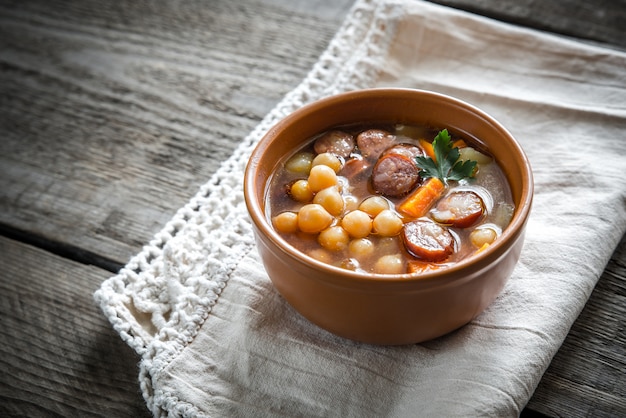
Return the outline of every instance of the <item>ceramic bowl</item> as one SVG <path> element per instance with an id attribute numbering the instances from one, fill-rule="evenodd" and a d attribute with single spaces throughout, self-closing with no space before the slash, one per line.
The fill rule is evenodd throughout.
<path id="1" fill-rule="evenodd" d="M 258 249 L 266 270 L 276 289 L 293 308 L 313 323 L 339 336 L 368 343 L 391 345 L 418 343 L 441 336 L 463 326 L 481 313 L 500 293 L 519 259 L 533 195 L 533 179 L 530 165 L 521 147 L 507 130 L 492 117 L 472 105 L 451 97 L 433 92 L 408 89 L 371 89 L 350 92 L 323 99 L 294 111 L 269 130 L 252 153 L 245 172 L 244 185 L 245 200 L 252 222 Z M 511 222 L 494 244 L 478 254 L 447 268 L 417 275 L 402 274 L 390 275 L 359 273 L 325 264 L 307 256 L 288 244 L 273 228 L 264 210 L 268 180 L 281 162 L 317 134 L 339 125 L 362 123 L 389 123 L 426 124 L 471 138 L 486 148 L 499 163 L 509 181 L 516 209 Z"/>

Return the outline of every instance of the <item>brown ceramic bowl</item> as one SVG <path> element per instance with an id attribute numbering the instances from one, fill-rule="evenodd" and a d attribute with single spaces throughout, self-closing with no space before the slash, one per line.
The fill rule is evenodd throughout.
<path id="1" fill-rule="evenodd" d="M 296 110 L 267 132 L 253 152 L 246 169 L 244 183 L 245 200 L 252 220 L 258 249 L 269 277 L 278 291 L 295 309 L 312 322 L 333 333 L 350 339 L 377 344 L 405 344 L 422 342 L 448 333 L 466 324 L 482 312 L 502 290 L 519 258 L 533 195 L 533 183 L 530 165 L 522 149 L 508 131 L 494 119 L 474 106 L 444 95 L 426 91 L 403 89 L 371 89 L 351 92 L 324 99 Z M 444 128 L 473 139 L 486 147 L 499 163 L 509 181 L 516 209 L 510 224 L 496 242 L 487 249 L 448 268 L 418 275 L 400 274 L 395 275 L 365 274 L 334 267 L 312 259 L 285 242 L 270 224 L 265 212 L 265 196 L 268 180 L 281 161 L 305 144 L 313 136 L 340 124 L 379 123 L 428 124 L 439 129 Z"/>

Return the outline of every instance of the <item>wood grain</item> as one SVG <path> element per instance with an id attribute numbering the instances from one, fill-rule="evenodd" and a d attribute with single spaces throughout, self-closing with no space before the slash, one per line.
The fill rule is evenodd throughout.
<path id="1" fill-rule="evenodd" d="M 0 223 L 86 250 L 122 264 L 139 250 L 201 186 L 279 99 L 300 82 L 331 38 L 344 15 L 321 19 L 252 2 L 212 1 L 209 7 L 197 1 L 175 6 L 174 2 L 41 2 L 0 6 L 0 97 L 0 130 L 4 133 L 0 147 Z"/>
<path id="2" fill-rule="evenodd" d="M 0 375 L 0 416 L 149 416 L 137 384 L 137 355 L 118 338 L 92 301 L 93 291 L 147 242 L 198 189 L 269 110 L 304 78 L 343 20 L 353 0 L 152 1 L 34 1 L 0 1 L 0 236 Z M 626 416 L 625 284 L 626 245 L 624 239 L 527 407 L 524 416 Z M 535 0 L 442 0 L 437 2 L 498 19 L 625 50 L 626 1 L 565 0 L 542 2 Z"/>
<path id="3" fill-rule="evenodd" d="M 585 2 L 577 0 L 558 0 L 549 2 L 538 0 L 501 1 L 493 0 L 435 0 L 432 2 L 449 6 L 517 25 L 532 28 L 581 40 L 592 43 L 597 43 L 609 48 L 626 49 L 626 0 L 595 0 L 591 2 Z"/>
<path id="4" fill-rule="evenodd" d="M 137 382 L 139 358 L 115 333 L 90 296 L 111 273 L 101 269 L 72 262 L 33 247 L 0 237 L 0 312 L 0 368 L 2 372 L 0 379 L 0 416 L 126 416 L 148 416 Z"/>

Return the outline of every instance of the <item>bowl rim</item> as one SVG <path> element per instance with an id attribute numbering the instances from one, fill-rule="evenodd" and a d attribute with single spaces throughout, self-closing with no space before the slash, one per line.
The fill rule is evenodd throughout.
<path id="1" fill-rule="evenodd" d="M 467 269 L 468 276 L 481 271 L 505 255 L 517 240 L 522 236 L 530 214 L 534 192 L 534 183 L 531 165 L 522 147 L 507 129 L 493 117 L 478 107 L 455 97 L 428 90 L 408 88 L 386 88 L 382 87 L 349 91 L 325 97 L 300 107 L 277 122 L 263 135 L 254 148 L 245 167 L 244 178 L 244 197 L 250 218 L 261 233 L 286 255 L 319 271 L 318 279 L 338 284 L 336 277 L 340 276 L 346 285 L 353 282 L 366 283 L 380 283 L 386 286 L 395 284 L 420 283 L 425 286 L 443 284 L 463 280 L 464 276 L 457 273 Z M 518 155 L 524 169 L 520 174 L 522 185 L 520 204 L 516 203 L 513 217 L 496 242 L 484 250 L 442 269 L 419 273 L 382 274 L 357 272 L 330 265 L 308 256 L 288 243 L 271 225 L 260 202 L 265 202 L 266 186 L 261 197 L 257 194 L 255 185 L 257 168 L 264 151 L 280 133 L 288 126 L 309 114 L 317 112 L 330 105 L 345 101 L 390 98 L 406 98 L 407 94 L 413 98 L 423 97 L 447 101 L 451 104 L 465 109 L 492 125 L 509 143 L 510 147 Z"/>

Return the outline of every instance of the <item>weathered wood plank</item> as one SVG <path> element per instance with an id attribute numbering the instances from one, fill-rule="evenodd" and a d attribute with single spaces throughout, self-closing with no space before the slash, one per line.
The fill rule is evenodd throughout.
<path id="1" fill-rule="evenodd" d="M 626 0 L 596 0 L 592 2 L 587 2 L 576 0 L 555 0 L 551 1 L 531 0 L 503 1 L 493 0 L 430 0 L 430 1 L 468 11 L 518 25 L 601 44 L 621 49 L 626 49 Z"/>
<path id="2" fill-rule="evenodd" d="M 0 416 L 15 416 L 149 416 L 139 391 L 137 380 L 139 358 L 116 334 L 93 301 L 92 294 L 111 273 L 101 269 L 69 261 L 33 247 L 0 237 L 0 322 Z"/>
<path id="3" fill-rule="evenodd" d="M 337 13 L 319 19 L 315 14 L 330 7 L 304 8 L 302 2 L 280 8 L 251 2 L 235 3 L 227 1 L 174 3 L 170 2 L 18 2 L 0 7 L 0 129 L 3 135 L 0 145 L 0 223 L 91 251 L 121 264 L 140 249 L 198 189 L 277 101 L 303 78 L 336 31 L 351 1 L 343 0 L 332 7 Z"/>

